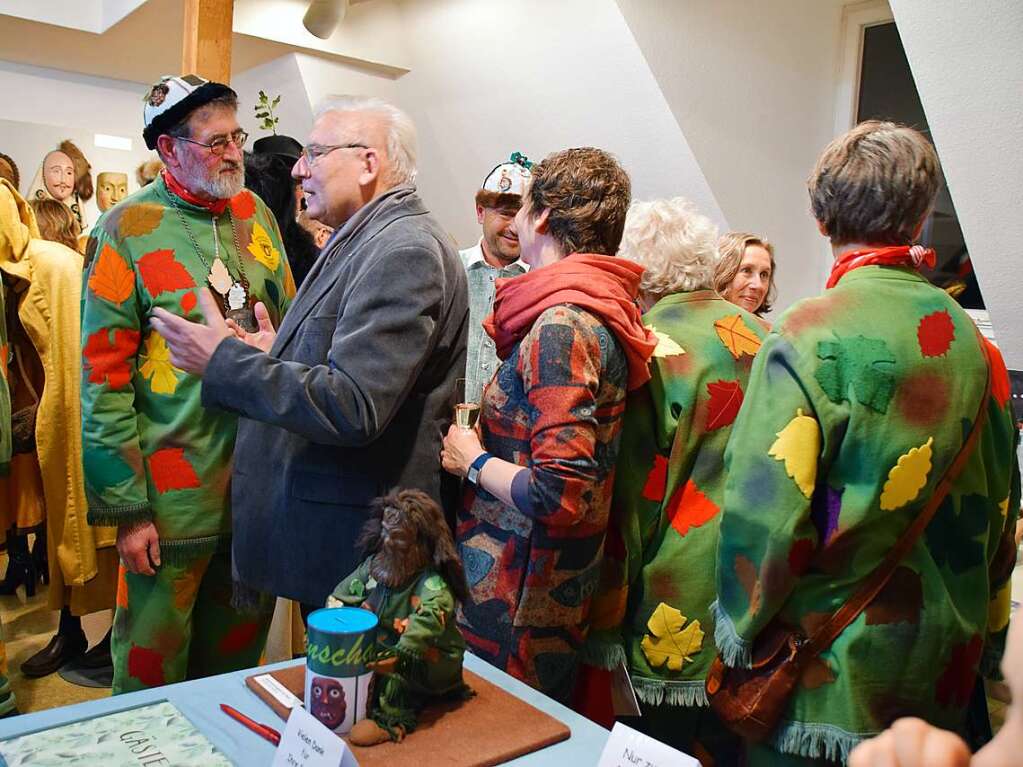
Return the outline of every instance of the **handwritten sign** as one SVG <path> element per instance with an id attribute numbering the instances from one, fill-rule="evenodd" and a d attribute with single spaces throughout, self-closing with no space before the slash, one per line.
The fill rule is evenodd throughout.
<path id="1" fill-rule="evenodd" d="M 602 753 L 598 767 L 699 767 L 698 760 L 620 723 L 616 723 Z"/>
<path id="2" fill-rule="evenodd" d="M 344 741 L 301 707 L 294 707 L 291 712 L 284 732 L 271 767 L 358 767 L 356 760 Z"/>

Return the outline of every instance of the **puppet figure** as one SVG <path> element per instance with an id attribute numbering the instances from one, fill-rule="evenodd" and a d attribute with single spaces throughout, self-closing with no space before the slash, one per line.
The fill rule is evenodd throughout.
<path id="1" fill-rule="evenodd" d="M 356 723 L 348 738 L 353 745 L 370 746 L 390 740 L 399 741 L 416 726 L 418 712 L 433 699 L 465 699 L 473 694 L 463 682 L 462 667 L 465 644 L 454 622 L 456 605 L 468 595 L 464 573 L 441 509 L 424 491 L 401 489 L 376 501 L 373 513 L 363 529 L 358 545 L 368 558 L 333 591 L 327 606 L 360 606 L 375 613 L 379 619 L 378 645 L 382 659 L 369 666 L 377 673 L 372 684 L 367 709 L 369 717 Z"/>

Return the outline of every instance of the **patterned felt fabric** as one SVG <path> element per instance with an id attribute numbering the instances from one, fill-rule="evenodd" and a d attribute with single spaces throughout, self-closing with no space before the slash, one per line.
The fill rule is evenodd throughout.
<path id="1" fill-rule="evenodd" d="M 759 352 L 725 458 L 727 477 L 718 561 L 718 596 L 715 641 L 728 665 L 748 664 L 757 634 L 776 616 L 809 632 L 843 603 L 911 523 L 958 452 L 976 414 L 987 373 L 985 351 L 967 314 L 945 293 L 911 270 L 869 265 L 851 272 L 823 296 L 800 302 L 786 312 Z M 879 596 L 806 671 L 770 744 L 782 753 L 844 760 L 855 743 L 884 729 L 898 716 L 914 715 L 947 729 L 961 728 L 978 670 L 993 670 L 1001 654 L 1009 613 L 1009 578 L 1015 558 L 1012 534 L 1019 504 L 1019 478 L 1007 375 L 998 353 L 991 348 L 992 390 L 988 419 L 972 457 L 930 525 Z"/>
<path id="2" fill-rule="evenodd" d="M 295 292 L 275 221 L 263 203 L 245 189 L 228 203 L 237 231 L 239 255 L 227 212 L 216 220 L 205 210 L 172 196 L 161 177 L 103 215 L 90 237 L 83 290 L 83 359 L 82 392 L 84 459 L 90 523 L 111 525 L 153 519 L 159 531 L 164 561 L 177 556 L 185 560 L 216 551 L 230 531 L 229 484 L 237 417 L 201 407 L 201 380 L 172 366 L 165 341 L 149 325 L 148 318 L 156 305 L 197 322 L 203 320 L 195 293 L 207 283 L 208 267 L 200 260 L 174 207 L 179 208 L 208 263 L 213 264 L 215 221 L 222 259 L 237 278 L 240 255 L 252 296 L 265 303 L 276 327 Z"/>
<path id="3" fill-rule="evenodd" d="M 467 492 L 466 503 L 458 518 L 457 537 L 471 596 L 459 613 L 460 628 L 473 652 L 560 701 L 568 700 L 574 682 L 577 654 L 585 636 L 589 606 L 597 576 L 606 526 L 628 376 L 627 360 L 614 335 L 593 315 L 574 306 L 558 305 L 543 312 L 484 391 L 481 420 L 483 443 L 494 456 L 530 469 L 529 492 L 531 516 L 506 505 L 482 489 Z"/>
<path id="4" fill-rule="evenodd" d="M 746 389 L 752 362 L 765 333 L 755 317 L 708 290 L 666 296 L 644 316 L 644 322 L 656 335 L 659 342 L 651 364 L 652 381 L 628 397 L 600 590 L 595 604 L 584 658 L 605 669 L 625 658 L 639 699 L 652 705 L 706 706 L 704 680 L 715 653 L 710 605 L 715 597 L 714 571 L 724 493 L 723 454 Z"/>

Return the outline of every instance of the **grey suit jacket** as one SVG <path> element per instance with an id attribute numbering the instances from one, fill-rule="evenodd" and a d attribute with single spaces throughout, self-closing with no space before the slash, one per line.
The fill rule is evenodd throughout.
<path id="1" fill-rule="evenodd" d="M 229 338 L 218 346 L 203 377 L 203 405 L 240 414 L 232 477 L 233 551 L 237 573 L 248 586 L 311 604 L 322 605 L 329 593 L 361 561 L 353 547 L 372 499 L 396 486 L 421 488 L 440 501 L 441 473 L 439 458 L 442 435 L 450 421 L 456 379 L 464 375 L 468 313 L 466 278 L 455 248 L 411 187 L 399 187 L 370 202 L 342 227 L 324 249 L 285 316 L 269 355 Z"/>

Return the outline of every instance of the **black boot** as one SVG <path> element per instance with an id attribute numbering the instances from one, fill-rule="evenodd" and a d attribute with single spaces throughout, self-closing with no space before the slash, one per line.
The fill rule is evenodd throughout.
<path id="1" fill-rule="evenodd" d="M 4 579 L 0 583 L 0 595 L 9 596 L 15 594 L 18 587 L 24 584 L 27 598 L 31 598 L 35 595 L 38 576 L 35 564 L 28 548 L 27 536 L 18 534 L 12 531 L 7 535 L 8 565 Z"/>
<path id="2" fill-rule="evenodd" d="M 47 534 L 47 530 L 45 524 L 38 529 L 31 551 L 31 554 L 36 570 L 44 585 L 49 585 L 50 579 L 48 567 Z"/>
<path id="3" fill-rule="evenodd" d="M 77 668 L 86 669 L 98 669 L 112 667 L 111 645 L 110 647 L 112 629 L 110 629 L 102 639 L 85 653 L 77 665 Z"/>
<path id="4" fill-rule="evenodd" d="M 68 607 L 61 609 L 59 629 L 46 646 L 21 665 L 21 671 L 27 677 L 33 678 L 45 676 L 56 671 L 69 662 L 81 656 L 87 648 L 87 639 L 81 627 L 80 619 L 72 615 Z"/>

